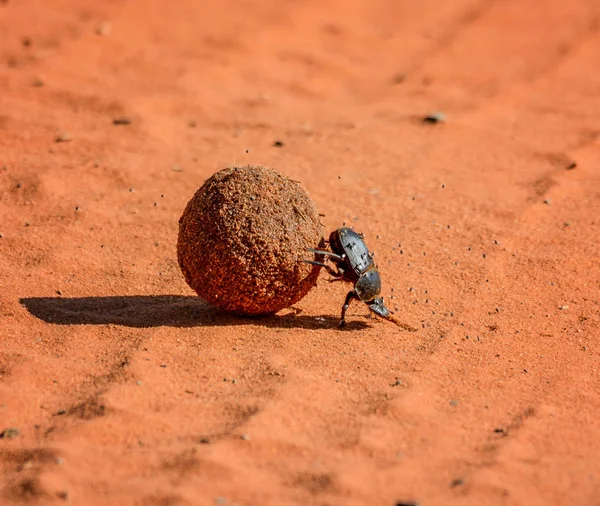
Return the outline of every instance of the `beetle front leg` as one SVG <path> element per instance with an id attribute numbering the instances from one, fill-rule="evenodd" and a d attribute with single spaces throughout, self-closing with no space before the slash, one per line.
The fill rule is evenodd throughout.
<path id="1" fill-rule="evenodd" d="M 303 260 L 303 262 L 313 265 L 316 265 L 325 268 L 330 275 L 338 279 L 342 277 L 342 273 L 338 272 L 340 271 L 335 271 L 332 267 L 324 263 L 310 260 Z"/>
<path id="2" fill-rule="evenodd" d="M 329 256 L 338 260 L 343 260 L 345 257 L 345 255 L 339 255 L 336 253 L 326 250 L 307 248 L 307 251 L 318 254 L 319 255 Z"/>
<path id="3" fill-rule="evenodd" d="M 343 306 L 342 307 L 341 319 L 339 324 L 339 328 L 345 326 L 346 322 L 345 321 L 345 316 L 347 311 L 349 307 L 350 302 L 355 298 L 358 299 L 358 298 L 355 291 L 350 291 L 347 295 Z"/>

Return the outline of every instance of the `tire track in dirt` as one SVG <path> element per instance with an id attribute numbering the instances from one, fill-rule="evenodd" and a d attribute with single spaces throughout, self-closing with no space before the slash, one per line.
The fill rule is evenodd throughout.
<path id="1" fill-rule="evenodd" d="M 474 2 L 458 13 L 453 20 L 448 22 L 448 24 L 423 51 L 415 55 L 411 55 L 412 62 L 407 65 L 407 73 L 409 76 L 422 71 L 432 59 L 439 57 L 443 57 L 444 52 L 451 46 L 461 40 L 460 39 L 471 26 L 477 26 L 488 13 L 495 3 L 495 0 L 480 0 Z"/>

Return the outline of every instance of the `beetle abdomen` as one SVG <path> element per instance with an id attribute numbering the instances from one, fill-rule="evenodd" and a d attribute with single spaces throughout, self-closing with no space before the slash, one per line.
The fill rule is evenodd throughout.
<path id="1" fill-rule="evenodd" d="M 359 298 L 364 302 L 369 302 L 376 298 L 380 295 L 381 287 L 381 281 L 379 273 L 375 268 L 372 268 L 363 273 L 356 282 L 355 286 L 355 290 Z"/>

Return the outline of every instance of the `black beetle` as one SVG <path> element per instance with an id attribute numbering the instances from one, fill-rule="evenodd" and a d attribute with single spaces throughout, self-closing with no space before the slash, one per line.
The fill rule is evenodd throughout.
<path id="1" fill-rule="evenodd" d="M 355 299 L 365 302 L 371 311 L 380 316 L 393 321 L 390 311 L 385 307 L 383 299 L 380 295 L 381 289 L 381 281 L 379 273 L 373 259 L 373 255 L 369 252 L 364 241 L 364 236 L 347 227 L 341 227 L 331 233 L 328 241 L 331 251 L 318 249 L 308 249 L 318 256 L 328 256 L 338 270 L 322 262 L 309 260 L 305 260 L 305 262 L 323 267 L 337 280 L 350 282 L 354 284 L 354 289 L 349 292 L 342 307 L 340 327 L 345 325 L 345 315 L 351 301 Z"/>

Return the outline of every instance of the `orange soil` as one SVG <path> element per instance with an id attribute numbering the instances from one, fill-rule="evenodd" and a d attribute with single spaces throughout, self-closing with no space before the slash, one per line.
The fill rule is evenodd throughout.
<path id="1" fill-rule="evenodd" d="M 421 505 L 593 505 L 600 496 L 600 250 L 600 71 L 600 2 L 581 0 L 329 1 L 183 0 L 178 1 L 0 0 L 0 429 L 19 428 L 18 437 L 0 439 L 0 504 L 46 503 L 92 505 L 393 505 L 400 501 L 419 501 Z M 365 318 L 365 305 L 351 305 L 348 331 L 335 327 L 347 287 L 323 278 L 302 302 L 272 318 L 244 319 L 221 313 L 201 302 L 186 285 L 176 262 L 177 221 L 190 197 L 211 173 L 232 163 L 268 165 L 306 186 L 330 230 L 345 222 L 364 232 L 382 273 L 385 298 L 400 320 L 419 329 L 412 334 L 384 321 Z M 444 124 L 424 124 L 421 116 L 439 110 L 447 116 Z M 112 124 L 125 116 L 131 125 Z"/>

